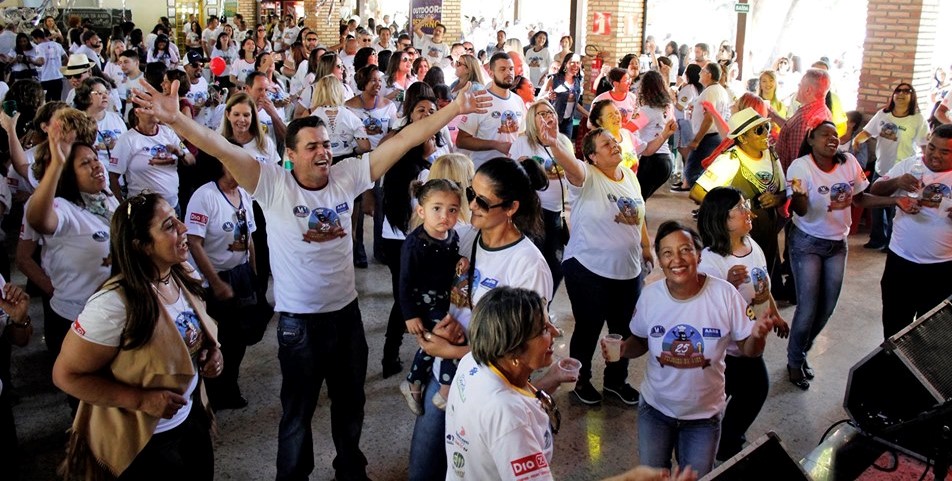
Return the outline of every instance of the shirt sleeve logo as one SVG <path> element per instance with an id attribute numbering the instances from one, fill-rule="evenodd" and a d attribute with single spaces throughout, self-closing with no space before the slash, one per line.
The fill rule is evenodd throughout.
<path id="1" fill-rule="evenodd" d="M 191 223 L 198 224 L 203 226 L 207 225 L 208 219 L 206 215 L 200 213 L 192 212 L 189 217 L 189 222 Z"/>
<path id="2" fill-rule="evenodd" d="M 525 457 L 511 461 L 510 463 L 514 476 L 524 476 L 528 474 L 549 468 L 547 462 L 542 452 L 538 452 Z"/>

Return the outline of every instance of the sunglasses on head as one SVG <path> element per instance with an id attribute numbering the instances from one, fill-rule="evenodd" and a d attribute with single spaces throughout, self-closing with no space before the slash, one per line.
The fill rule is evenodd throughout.
<path id="1" fill-rule="evenodd" d="M 558 434 L 561 422 L 561 414 L 556 404 L 549 394 L 542 390 L 536 388 L 530 384 L 530 388 L 535 391 L 535 397 L 540 403 L 549 418 L 550 427 L 552 434 Z"/>
<path id="2" fill-rule="evenodd" d="M 483 211 L 489 211 L 492 209 L 504 206 L 507 202 L 505 201 L 492 205 L 483 197 L 476 194 L 475 190 L 470 186 L 466 188 L 466 194 L 468 202 L 475 202 L 478 208 Z"/>

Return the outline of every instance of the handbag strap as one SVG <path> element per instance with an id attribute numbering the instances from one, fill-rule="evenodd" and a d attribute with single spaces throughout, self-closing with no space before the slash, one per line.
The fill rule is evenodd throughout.
<path id="1" fill-rule="evenodd" d="M 467 288 L 468 303 L 471 310 L 473 307 L 473 290 L 474 286 L 473 282 L 475 273 L 475 268 L 477 248 L 479 242 L 481 238 L 481 231 L 477 231 L 476 237 L 471 248 L 468 271 L 468 290 Z"/>

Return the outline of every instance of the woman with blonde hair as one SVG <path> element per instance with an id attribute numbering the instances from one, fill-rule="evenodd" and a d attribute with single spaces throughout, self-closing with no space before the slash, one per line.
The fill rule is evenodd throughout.
<path id="1" fill-rule="evenodd" d="M 544 171 L 548 180 L 547 186 L 537 191 L 541 203 L 544 234 L 536 243 L 543 255 L 552 274 L 553 282 L 553 292 L 547 298 L 552 299 L 562 279 L 561 257 L 560 252 L 564 246 L 562 232 L 568 232 L 563 209 L 566 198 L 567 181 L 564 177 L 564 172 L 558 165 L 553 156 L 553 148 L 542 134 L 546 122 L 558 122 L 555 108 L 546 100 L 540 100 L 530 104 L 526 118 L 526 130 L 513 144 L 510 150 L 510 157 L 517 160 L 528 158 L 536 161 Z M 575 149 L 567 136 L 557 132 L 555 141 L 570 151 Z"/>
<path id="2" fill-rule="evenodd" d="M 760 73 L 757 91 L 757 95 L 767 103 L 771 119 L 778 117 L 781 119 L 787 119 L 787 108 L 778 97 L 778 80 L 777 73 L 773 70 L 766 70 Z"/>
<path id="3" fill-rule="evenodd" d="M 458 79 L 451 87 L 451 92 L 455 95 L 457 91 L 469 82 L 481 85 L 485 85 L 484 74 L 483 69 L 477 59 L 473 55 L 467 54 L 463 54 L 455 63 L 455 73 Z"/>
<path id="4" fill-rule="evenodd" d="M 370 142 L 361 119 L 350 110 L 344 107 L 344 92 L 343 85 L 339 79 L 332 74 L 319 79 L 315 86 L 310 109 L 311 115 L 322 119 L 327 128 L 331 144 L 331 149 L 334 155 L 333 162 L 335 163 L 341 160 L 358 155 L 371 150 Z"/>

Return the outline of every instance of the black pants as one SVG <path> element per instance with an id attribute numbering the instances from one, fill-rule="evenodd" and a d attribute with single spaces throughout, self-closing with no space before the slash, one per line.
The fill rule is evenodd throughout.
<path id="1" fill-rule="evenodd" d="M 218 322 L 218 340 L 221 345 L 220 350 L 222 354 L 223 366 L 221 374 L 215 378 L 209 378 L 205 380 L 207 393 L 212 407 L 242 396 L 238 381 L 240 366 L 247 348 L 240 325 L 240 316 L 249 309 L 242 310 L 235 298 L 225 301 L 220 301 L 214 298 L 212 291 L 208 288 L 206 297 L 207 307 L 207 313 Z"/>
<path id="2" fill-rule="evenodd" d="M 356 196 L 353 205 L 353 210 L 351 228 L 352 226 L 353 250 L 353 259 L 354 265 L 360 264 L 365 265 L 368 261 L 363 239 L 364 227 L 363 198 L 363 194 Z"/>
<path id="3" fill-rule="evenodd" d="M 386 331 L 382 362 L 385 363 L 399 361 L 399 350 L 402 343 L 402 338 L 406 330 L 406 326 L 399 303 L 400 258 L 404 240 L 381 239 L 381 245 L 387 265 L 391 273 L 391 277 L 394 300 L 389 316 Z"/>
<path id="4" fill-rule="evenodd" d="M 8 385 L 4 381 L 4 389 L 0 397 L 0 466 L 3 466 L 4 479 L 15 481 L 19 479 L 19 465 L 21 457 L 19 449 L 16 427 L 13 415 L 11 400 L 12 394 Z"/>
<path id="5" fill-rule="evenodd" d="M 54 362 L 60 353 L 61 347 L 67 333 L 71 327 L 72 321 L 57 314 L 51 307 L 48 301 L 43 303 L 44 319 L 44 334 L 45 342 Z"/>
<path id="6" fill-rule="evenodd" d="M 62 100 L 62 92 L 65 79 L 61 78 L 41 82 L 42 88 L 46 91 L 45 99 L 47 102 L 54 101 L 58 101 Z"/>
<path id="7" fill-rule="evenodd" d="M 255 271 L 257 275 L 257 280 L 256 293 L 260 296 L 266 296 L 269 279 L 271 275 L 270 254 L 266 229 L 266 219 L 258 203 L 255 201 L 253 205 L 254 218 L 256 226 L 256 230 L 252 234 L 255 252 Z"/>
<path id="8" fill-rule="evenodd" d="M 561 213 L 542 209 L 542 216 L 544 231 L 544 237 L 535 241 L 535 244 L 543 255 L 550 270 L 553 281 L 553 291 L 548 297 L 549 302 L 553 299 L 563 278 L 562 265 L 562 254 L 564 247 L 561 242 L 561 228 L 562 224 Z"/>
<path id="9" fill-rule="evenodd" d="M 163 433 L 154 434 L 142 451 L 138 454 L 131 464 L 119 477 L 118 481 L 134 481 L 205 480 L 211 481 L 214 477 L 214 457 L 209 430 L 209 420 L 196 396 L 193 400 L 191 411 L 186 420 L 179 426 Z"/>
<path id="10" fill-rule="evenodd" d="M 602 327 L 607 322 L 609 333 L 620 334 L 625 339 L 631 336 L 629 326 L 641 289 L 639 278 L 620 280 L 604 278 L 588 270 L 577 259 L 573 258 L 563 262 L 563 269 L 567 290 L 576 324 L 570 343 L 570 357 L 578 359 L 582 364 L 579 376 L 579 381 L 587 381 L 591 379 L 592 358 L 598 346 Z M 629 359 L 623 358 L 619 361 L 606 364 L 604 375 L 604 385 L 617 386 L 627 381 Z"/>
<path id="11" fill-rule="evenodd" d="M 901 257 L 890 250 L 888 253 L 881 281 L 882 305 L 883 303 L 882 320 L 885 339 L 891 337 L 914 321 L 917 316 L 922 316 L 952 294 L 952 284 L 948 281 L 952 275 L 952 261 L 932 264 L 917 264 Z"/>
<path id="12" fill-rule="evenodd" d="M 725 375 L 728 404 L 722 419 L 721 434 L 716 459 L 721 461 L 726 460 L 740 452 L 746 440 L 745 434 L 758 415 L 767 397 L 769 385 L 768 375 L 766 365 L 762 356 L 752 358 L 727 355 Z"/>
<path id="13" fill-rule="evenodd" d="M 643 199 L 647 200 L 656 190 L 667 182 L 671 175 L 673 168 L 672 158 L 670 154 L 662 153 L 657 153 L 647 156 L 643 156 L 639 159 L 637 176 L 641 189 Z"/>

